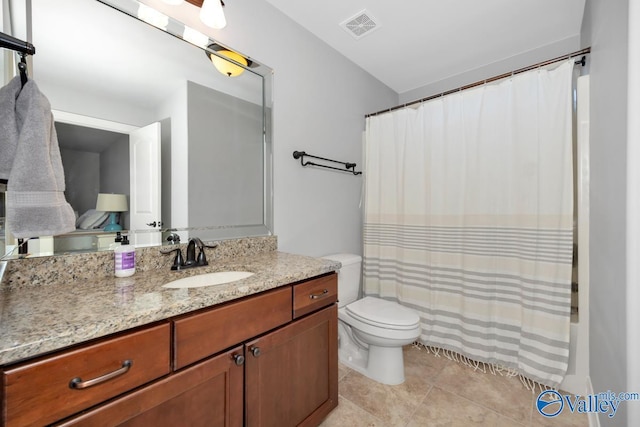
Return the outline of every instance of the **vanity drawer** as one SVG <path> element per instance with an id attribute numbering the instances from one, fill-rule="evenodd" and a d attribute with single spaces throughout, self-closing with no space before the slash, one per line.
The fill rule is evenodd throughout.
<path id="1" fill-rule="evenodd" d="M 128 333 L 75 349 L 66 351 L 5 370 L 3 376 L 5 419 L 5 427 L 47 424 L 73 414 L 170 373 L 169 351 L 170 347 L 170 323 L 160 325 Z M 72 379 L 76 384 L 76 388 L 72 388 Z M 97 379 L 94 385 L 90 380 Z"/>
<path id="2" fill-rule="evenodd" d="M 196 314 L 186 315 L 174 321 L 174 369 L 177 370 L 246 340 L 254 337 L 291 321 L 292 294 L 290 285 L 211 309 Z"/>
<path id="3" fill-rule="evenodd" d="M 293 317 L 297 318 L 331 304 L 337 302 L 337 273 L 332 274 L 297 284 L 293 286 Z"/>

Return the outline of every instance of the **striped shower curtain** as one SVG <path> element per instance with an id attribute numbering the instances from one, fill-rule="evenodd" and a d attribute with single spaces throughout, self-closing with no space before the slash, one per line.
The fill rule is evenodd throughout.
<path id="1" fill-rule="evenodd" d="M 470 359 L 506 368 L 553 388 L 561 382 L 568 366 L 573 222 L 572 147 L 572 61 L 568 61 L 552 70 L 540 69 L 518 74 L 498 83 L 476 87 L 423 103 L 417 108 L 405 108 L 366 119 L 365 162 L 364 293 L 395 301 L 416 310 L 421 318 L 421 343 L 454 352 Z"/>

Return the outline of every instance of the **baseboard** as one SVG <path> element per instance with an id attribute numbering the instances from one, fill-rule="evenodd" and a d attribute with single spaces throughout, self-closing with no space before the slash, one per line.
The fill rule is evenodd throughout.
<path id="1" fill-rule="evenodd" d="M 589 427 L 601 427 L 599 419 L 598 414 L 597 412 L 589 412 L 588 415 Z M 593 386 L 591 382 L 590 376 L 586 376 L 586 382 L 587 394 L 590 395 L 595 395 L 594 391 Z"/>

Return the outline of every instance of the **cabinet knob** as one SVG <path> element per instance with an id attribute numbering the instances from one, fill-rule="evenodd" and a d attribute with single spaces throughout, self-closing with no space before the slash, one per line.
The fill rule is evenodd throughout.
<path id="1" fill-rule="evenodd" d="M 251 346 L 250 351 L 254 357 L 259 357 L 261 353 L 261 351 L 259 347 L 252 347 Z"/>
<path id="2" fill-rule="evenodd" d="M 236 354 L 232 356 L 236 365 L 239 366 L 243 365 L 245 361 L 245 357 L 243 355 L 239 354 Z"/>

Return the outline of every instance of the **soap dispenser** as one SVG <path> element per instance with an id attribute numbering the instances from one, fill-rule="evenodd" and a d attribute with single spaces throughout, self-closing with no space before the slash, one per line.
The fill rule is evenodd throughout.
<path id="1" fill-rule="evenodd" d="M 122 238 L 121 245 L 114 250 L 114 257 L 115 277 L 127 277 L 133 275 L 135 272 L 135 248 L 129 244 L 128 236 L 124 235 Z"/>
<path id="2" fill-rule="evenodd" d="M 114 242 L 109 245 L 109 250 L 114 250 L 119 247 L 121 246 L 122 238 L 121 232 L 118 231 L 114 240 Z"/>

